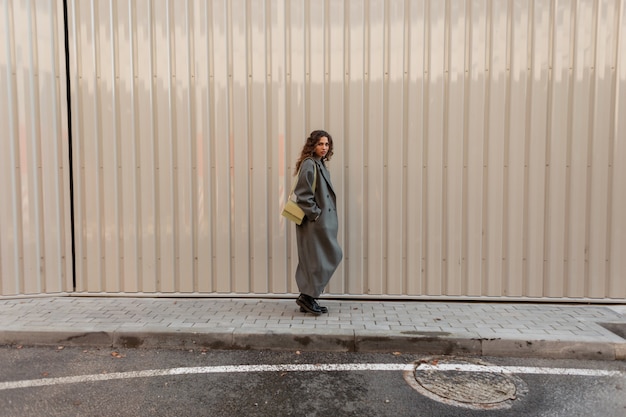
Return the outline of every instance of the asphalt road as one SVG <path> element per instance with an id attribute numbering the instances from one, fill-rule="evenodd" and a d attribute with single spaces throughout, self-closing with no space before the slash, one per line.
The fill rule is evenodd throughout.
<path id="1" fill-rule="evenodd" d="M 0 416 L 315 416 L 333 417 L 346 416 L 578 416 L 626 417 L 626 362 L 531 360 L 496 358 L 423 357 L 419 355 L 242 351 L 115 350 L 70 348 L 0 347 Z"/>

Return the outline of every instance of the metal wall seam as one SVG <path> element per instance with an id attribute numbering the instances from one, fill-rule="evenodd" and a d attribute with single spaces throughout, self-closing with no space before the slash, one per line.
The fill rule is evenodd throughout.
<path id="1" fill-rule="evenodd" d="M 41 113 L 42 149 L 41 169 L 42 187 L 43 221 L 44 268 L 45 272 L 44 292 L 60 293 L 71 287 L 70 282 L 71 276 L 66 275 L 66 263 L 71 257 L 66 242 L 71 239 L 71 235 L 66 233 L 66 224 L 64 217 L 66 210 L 63 187 L 68 178 L 64 176 L 63 168 L 67 166 L 68 156 L 62 145 L 65 141 L 62 127 L 67 120 L 66 103 L 63 96 L 66 89 L 64 73 L 65 69 L 61 67 L 60 62 L 64 62 L 62 51 L 63 39 L 63 25 L 59 23 L 59 18 L 61 3 L 49 4 L 48 35 L 50 39 L 47 46 L 43 48 L 45 59 L 44 66 L 51 68 L 50 74 L 41 74 L 44 99 L 48 104 L 42 102 L 42 107 L 53 111 L 45 111 Z M 46 140 L 47 131 L 54 140 Z M 55 171 L 57 175 L 45 175 Z M 51 224 L 57 227 L 46 227 Z M 39 20 L 43 20 L 43 15 Z"/>
<path id="2" fill-rule="evenodd" d="M 76 18 L 76 6 L 75 2 L 65 1 L 66 31 L 66 49 L 67 74 L 66 78 L 69 85 L 68 106 L 67 110 L 71 115 L 67 122 L 73 124 L 68 127 L 72 134 L 72 142 L 67 144 L 72 148 L 67 150 L 69 155 L 71 151 L 72 159 L 68 162 L 72 165 L 68 173 L 73 175 L 69 182 L 72 186 L 72 200 L 68 203 L 72 205 L 71 211 L 72 215 L 71 219 L 73 231 L 72 236 L 73 252 L 72 250 L 74 274 L 73 290 L 77 290 L 83 287 L 81 283 L 84 254 L 82 246 L 83 239 L 78 238 L 83 234 L 82 201 L 82 170 L 80 153 L 81 145 L 77 138 L 79 134 L 77 121 L 80 117 L 77 110 L 82 106 L 76 106 L 76 102 L 80 100 L 80 95 L 72 93 L 80 87 L 79 81 L 78 64 L 77 56 L 79 36 L 77 30 L 79 19 Z"/>

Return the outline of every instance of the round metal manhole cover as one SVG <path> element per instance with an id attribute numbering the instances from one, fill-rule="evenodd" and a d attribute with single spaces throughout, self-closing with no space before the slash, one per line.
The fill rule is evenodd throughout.
<path id="1" fill-rule="evenodd" d="M 490 371 L 490 365 L 480 361 L 463 360 L 451 358 L 436 357 L 423 360 L 416 364 L 414 371 L 405 373 L 405 380 L 419 392 L 428 397 L 437 401 L 466 408 L 481 409 L 488 409 L 509 408 L 513 402 L 528 392 L 525 383 L 513 375 Z"/>

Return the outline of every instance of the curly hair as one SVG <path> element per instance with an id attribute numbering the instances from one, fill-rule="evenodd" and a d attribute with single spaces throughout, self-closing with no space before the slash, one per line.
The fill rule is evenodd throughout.
<path id="1" fill-rule="evenodd" d="M 328 138 L 329 148 L 324 160 L 330 160 L 333 154 L 333 142 L 332 138 L 330 134 L 323 130 L 316 130 L 311 132 L 305 143 L 303 147 L 300 155 L 296 163 L 294 175 L 297 175 L 303 160 L 313 155 L 316 146 L 322 137 Z"/>

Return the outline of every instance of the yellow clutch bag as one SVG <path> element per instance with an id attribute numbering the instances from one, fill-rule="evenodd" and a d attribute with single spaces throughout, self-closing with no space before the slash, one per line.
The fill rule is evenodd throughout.
<path id="1" fill-rule="evenodd" d="M 298 174 L 292 186 L 292 188 L 288 198 L 283 208 L 281 215 L 300 226 L 305 216 L 304 211 L 300 208 L 296 202 L 292 200 L 292 195 L 293 195 L 297 180 L 300 174 L 298 170 Z M 312 188 L 314 194 L 315 193 L 317 174 L 317 168 L 315 169 L 313 186 Z"/>
<path id="2" fill-rule="evenodd" d="M 289 198 L 286 203 L 281 214 L 286 218 L 291 221 L 299 225 L 302 223 L 305 214 L 303 210 L 290 198 Z"/>

